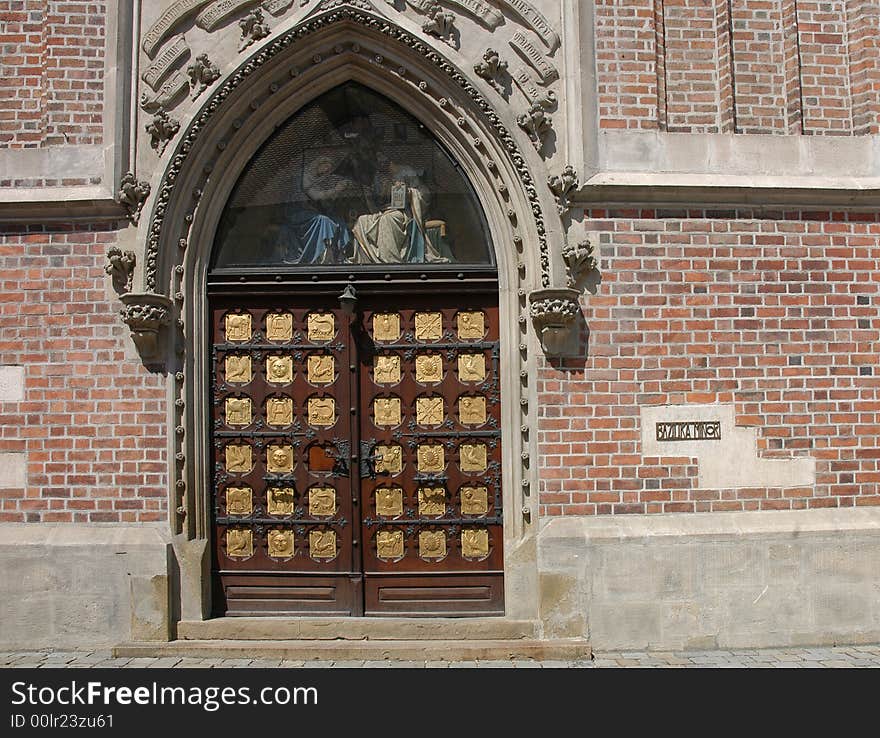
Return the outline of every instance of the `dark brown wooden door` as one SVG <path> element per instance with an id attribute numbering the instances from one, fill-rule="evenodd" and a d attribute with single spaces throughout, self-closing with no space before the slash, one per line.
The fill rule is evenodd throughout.
<path id="1" fill-rule="evenodd" d="M 215 611 L 226 615 L 503 614 L 500 412 L 497 293 L 415 295 L 407 293 L 370 296 L 367 290 L 352 316 L 342 309 L 336 295 L 218 297 L 212 300 L 212 432 Z"/>

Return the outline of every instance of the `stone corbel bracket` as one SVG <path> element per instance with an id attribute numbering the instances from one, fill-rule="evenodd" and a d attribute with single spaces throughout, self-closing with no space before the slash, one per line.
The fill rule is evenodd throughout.
<path id="1" fill-rule="evenodd" d="M 141 357 L 145 364 L 160 364 L 164 362 L 165 356 L 161 348 L 160 331 L 171 322 L 172 308 L 172 300 L 166 296 L 154 293 L 126 293 L 119 297 L 124 306 L 120 313 L 122 319 L 130 329 L 133 340 Z"/>
<path id="2" fill-rule="evenodd" d="M 570 288 L 549 288 L 534 291 L 529 294 L 529 313 L 544 352 L 548 356 L 558 357 L 565 356 L 575 356 L 578 352 L 578 338 L 577 331 L 579 323 L 577 319 L 581 314 L 578 291 Z"/>

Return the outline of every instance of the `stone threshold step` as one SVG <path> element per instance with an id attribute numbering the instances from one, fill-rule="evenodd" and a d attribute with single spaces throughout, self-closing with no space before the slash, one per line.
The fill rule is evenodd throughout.
<path id="1" fill-rule="evenodd" d="M 591 658 L 591 647 L 587 641 L 578 639 L 541 640 L 537 639 L 495 640 L 472 640 L 466 641 L 433 639 L 429 640 L 379 640 L 375 641 L 329 640 L 290 640 L 256 641 L 228 640 L 152 642 L 130 642 L 117 645 L 111 650 L 114 657 L 143 658 L 184 657 L 201 658 L 354 661 L 365 660 L 448 661 L 531 659 L 540 660 L 582 660 Z"/>
<path id="2" fill-rule="evenodd" d="M 486 617 L 464 618 L 372 617 L 352 618 L 221 617 L 202 621 L 182 621 L 178 623 L 176 637 L 181 640 L 311 640 L 315 639 L 376 640 L 498 640 L 538 638 L 538 621 Z"/>

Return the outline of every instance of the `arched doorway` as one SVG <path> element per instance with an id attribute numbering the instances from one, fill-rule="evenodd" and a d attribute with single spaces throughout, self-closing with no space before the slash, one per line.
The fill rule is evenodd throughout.
<path id="1" fill-rule="evenodd" d="M 217 230 L 207 284 L 210 316 L 210 422 L 214 614 L 239 615 L 483 615 L 504 613 L 499 322 L 497 268 L 486 219 L 473 189 L 452 157 L 417 120 L 383 96 L 350 81 L 319 96 L 278 127 L 245 168 L 228 201 Z"/>

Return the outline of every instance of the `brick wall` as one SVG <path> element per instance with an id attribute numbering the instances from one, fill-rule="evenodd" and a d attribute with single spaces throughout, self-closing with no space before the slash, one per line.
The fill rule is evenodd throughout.
<path id="1" fill-rule="evenodd" d="M 596 3 L 595 25 L 601 128 L 657 128 L 674 132 L 860 135 L 880 132 L 880 9 L 875 0 L 740 0 L 639 0 L 631 4 L 606 0 Z"/>
<path id="2" fill-rule="evenodd" d="M 620 211 L 587 211 L 586 230 L 601 232 L 601 285 L 584 302 L 589 334 L 588 359 L 547 362 L 539 373 L 539 456 L 542 462 L 540 496 L 543 515 L 771 509 L 880 504 L 880 319 L 876 316 L 880 297 L 875 258 L 880 246 L 880 214 Z M 769 489 L 698 489 L 696 464 L 689 458 L 642 458 L 640 446 L 639 406 L 714 402 L 735 403 L 738 425 L 757 428 L 760 453 L 767 457 L 813 456 L 817 461 L 816 487 Z"/>
<path id="3" fill-rule="evenodd" d="M 12 148 L 30 148 L 70 144 L 100 144 L 102 140 L 105 25 L 106 2 L 80 2 L 60 0 L 0 0 L 0 146 Z"/>
<path id="4" fill-rule="evenodd" d="M 25 366 L 25 401 L 0 403 L 0 452 L 27 452 L 29 485 L 24 489 L 0 490 L 0 522 L 139 522 L 165 519 L 167 481 L 165 469 L 166 449 L 165 393 L 163 376 L 149 373 L 133 356 L 128 330 L 117 315 L 120 305 L 109 290 L 109 278 L 104 272 L 107 248 L 116 241 L 115 229 L 35 226 L 0 231 L 0 364 Z"/>

